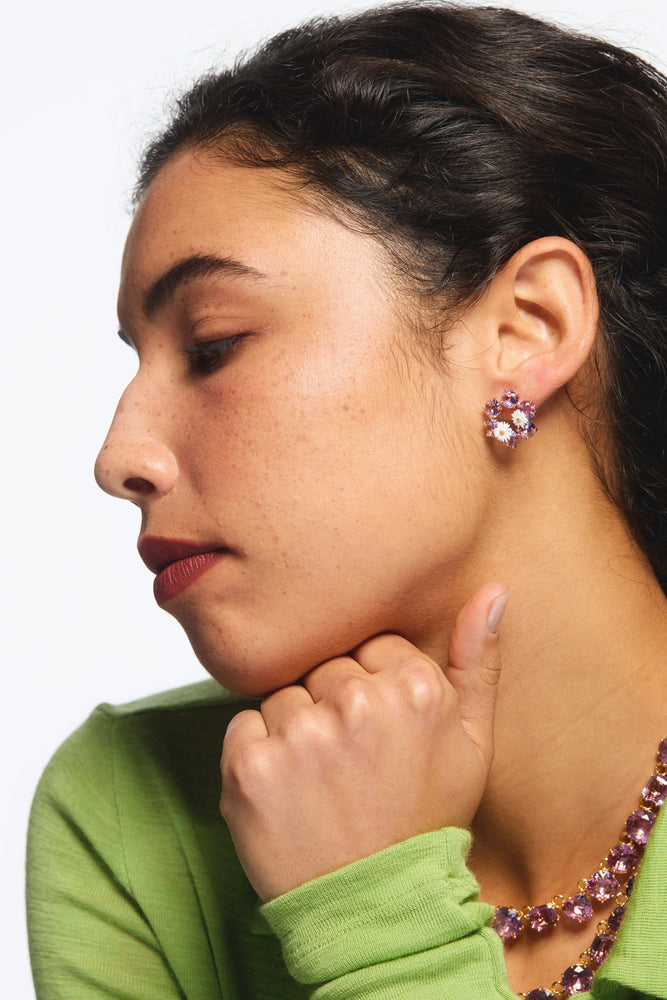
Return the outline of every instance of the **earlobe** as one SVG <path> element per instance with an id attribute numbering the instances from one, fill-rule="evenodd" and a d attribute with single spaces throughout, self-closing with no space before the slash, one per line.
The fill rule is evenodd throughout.
<path id="1" fill-rule="evenodd" d="M 573 378 L 586 362 L 595 340 L 598 316 L 598 305 L 592 268 L 586 255 L 571 241 L 558 237 L 546 237 L 529 243 L 516 253 L 494 280 L 489 290 L 495 298 L 498 349 L 495 353 L 498 383 L 520 386 L 521 392 L 539 404 Z"/>

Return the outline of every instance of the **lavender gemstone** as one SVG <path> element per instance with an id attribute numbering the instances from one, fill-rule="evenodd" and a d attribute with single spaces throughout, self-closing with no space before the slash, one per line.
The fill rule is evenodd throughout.
<path id="1" fill-rule="evenodd" d="M 550 904 L 544 904 L 533 908 L 528 912 L 528 919 L 533 930 L 540 933 L 557 924 L 559 919 L 557 910 Z"/>
<path id="2" fill-rule="evenodd" d="M 500 414 L 501 410 L 501 405 L 499 401 L 495 398 L 490 400 L 485 404 L 484 411 L 487 416 L 493 419 L 497 418 Z"/>
<path id="3" fill-rule="evenodd" d="M 613 898 L 619 890 L 620 886 L 618 879 L 611 873 L 604 870 L 600 870 L 587 880 L 586 887 L 589 894 L 596 902 L 605 902 Z"/>
<path id="4" fill-rule="evenodd" d="M 660 762 L 667 765 L 667 737 L 661 741 L 658 750 L 658 757 Z"/>
<path id="5" fill-rule="evenodd" d="M 486 436 L 490 437 L 494 436 L 494 433 L 497 427 L 497 421 L 493 419 L 490 420 L 485 423 L 486 432 Z"/>
<path id="6" fill-rule="evenodd" d="M 630 896 L 633 890 L 636 876 L 632 875 L 628 880 L 625 887 L 625 892 L 628 897 Z"/>
<path id="7" fill-rule="evenodd" d="M 631 814 L 626 821 L 626 829 L 628 834 L 633 841 L 638 844 L 647 844 L 651 830 L 656 818 L 655 814 L 652 813 L 647 810 L 640 809 Z"/>
<path id="8" fill-rule="evenodd" d="M 586 922 L 591 919 L 592 913 L 592 905 L 590 899 L 584 894 L 576 894 L 575 896 L 565 901 L 562 908 L 564 915 L 570 919 L 581 923 Z"/>
<path id="9" fill-rule="evenodd" d="M 609 867 L 615 874 L 623 876 L 627 875 L 632 872 L 637 865 L 639 860 L 639 854 L 637 850 L 634 846 L 624 843 L 620 843 L 611 850 L 607 858 L 607 863 Z"/>
<path id="10" fill-rule="evenodd" d="M 620 928 L 625 912 L 625 905 L 619 905 L 612 911 L 607 920 L 607 923 L 611 931 L 616 934 Z"/>
<path id="11" fill-rule="evenodd" d="M 577 964 L 565 970 L 561 980 L 564 991 L 569 995 L 584 993 L 590 991 L 593 980 L 593 973 L 591 969 L 580 964 Z"/>
<path id="12" fill-rule="evenodd" d="M 602 964 L 608 956 L 614 942 L 614 936 L 607 933 L 601 933 L 595 937 L 589 951 L 592 961 L 598 965 Z"/>
<path id="13" fill-rule="evenodd" d="M 517 938 L 523 927 L 523 922 L 521 917 L 517 910 L 509 907 L 498 907 L 495 912 L 494 918 L 492 924 L 493 928 L 502 939 L 509 940 Z"/>
<path id="14" fill-rule="evenodd" d="M 535 424 L 529 421 L 525 427 L 521 428 L 518 432 L 522 438 L 528 439 L 533 436 L 536 432 L 537 428 Z"/>
<path id="15" fill-rule="evenodd" d="M 662 807 L 665 801 L 667 794 L 667 777 L 655 772 L 652 776 L 649 782 L 643 791 L 643 797 L 658 807 Z"/>
<path id="16" fill-rule="evenodd" d="M 534 404 L 530 401 L 524 400 L 517 405 L 520 411 L 530 418 L 534 417 L 536 412 L 536 408 Z"/>
<path id="17" fill-rule="evenodd" d="M 501 397 L 501 401 L 502 405 L 506 408 L 512 408 L 516 407 L 519 402 L 519 396 L 514 390 L 508 390 L 503 393 Z"/>
<path id="18" fill-rule="evenodd" d="M 526 995 L 526 1000 L 547 1000 L 555 996 L 551 990 L 539 988 L 531 991 Z"/>

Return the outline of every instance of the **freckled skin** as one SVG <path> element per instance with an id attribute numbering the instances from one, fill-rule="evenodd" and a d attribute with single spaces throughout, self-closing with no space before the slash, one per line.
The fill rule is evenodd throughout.
<path id="1" fill-rule="evenodd" d="M 488 497 L 474 453 L 483 451 L 478 400 L 462 376 L 453 381 L 412 348 L 405 318 L 417 308 L 398 296 L 396 280 L 379 243 L 318 212 L 272 171 L 237 167 L 181 152 L 165 165 L 141 203 L 126 243 L 119 300 L 121 327 L 139 353 L 140 367 L 122 398 L 96 468 L 102 487 L 140 503 L 143 533 L 228 546 L 232 553 L 166 606 L 186 630 L 199 658 L 212 674 L 232 689 L 257 695 L 295 681 L 317 663 L 347 651 L 378 632 L 396 631 L 436 657 L 443 656 L 452 619 L 471 590 L 455 576 L 481 538 Z M 141 307 L 147 288 L 171 266 L 195 252 L 232 256 L 267 276 L 261 280 L 215 276 L 189 281 L 149 320 Z M 220 370 L 205 376 L 193 374 L 181 352 L 198 340 L 216 340 L 239 332 L 248 333 Z M 148 490 L 127 490 L 129 480 L 148 482 Z"/>

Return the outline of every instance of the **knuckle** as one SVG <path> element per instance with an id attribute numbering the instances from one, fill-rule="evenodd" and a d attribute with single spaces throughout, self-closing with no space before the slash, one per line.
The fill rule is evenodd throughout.
<path id="1" fill-rule="evenodd" d="M 334 707 L 346 722 L 353 725 L 361 724 L 372 711 L 374 702 L 372 682 L 360 676 L 349 676 L 342 679 L 336 688 L 333 698 Z"/>
<path id="2" fill-rule="evenodd" d="M 302 744 L 306 741 L 312 741 L 318 734 L 318 726 L 311 707 L 305 706 L 292 707 L 282 722 L 281 727 L 281 734 L 287 744 Z"/>
<path id="3" fill-rule="evenodd" d="M 500 669 L 484 669 L 479 672 L 479 681 L 481 686 L 492 690 L 493 692 L 498 686 L 500 675 Z"/>
<path id="4" fill-rule="evenodd" d="M 261 792 L 261 788 L 266 782 L 271 780 L 272 764 L 272 756 L 269 752 L 269 748 L 262 743 L 252 743 L 238 750 L 223 754 L 221 761 L 222 795 L 221 801 L 231 798 L 251 799 Z"/>
<path id="5" fill-rule="evenodd" d="M 405 659 L 398 669 L 398 682 L 404 703 L 418 712 L 423 712 L 442 706 L 444 699 L 444 689 L 442 681 L 437 672 L 439 668 L 420 656 L 414 655 Z"/>

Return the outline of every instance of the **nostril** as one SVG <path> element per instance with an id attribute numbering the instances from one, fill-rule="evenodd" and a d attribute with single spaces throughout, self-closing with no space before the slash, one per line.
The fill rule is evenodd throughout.
<path id="1" fill-rule="evenodd" d="M 146 496 L 155 491 L 155 485 L 148 480 L 140 477 L 130 477 L 125 479 L 123 484 L 125 488 L 135 494 Z"/>

